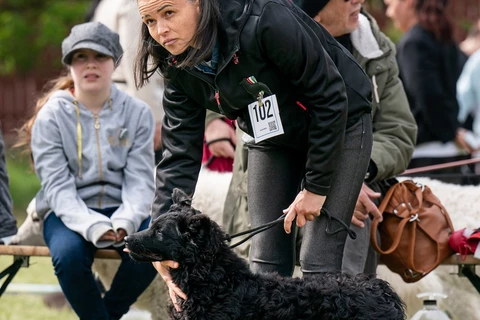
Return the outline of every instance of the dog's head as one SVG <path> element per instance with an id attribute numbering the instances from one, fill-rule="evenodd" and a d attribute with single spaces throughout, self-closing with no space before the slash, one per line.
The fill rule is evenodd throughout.
<path id="1" fill-rule="evenodd" d="M 191 198 L 182 191 L 178 189 L 174 189 L 172 197 L 173 203 L 168 212 L 158 217 L 151 225 L 148 229 L 138 232 L 126 237 L 125 244 L 130 251 L 130 255 L 135 261 L 151 262 L 156 261 L 173 260 L 183 263 L 196 263 L 200 259 L 212 259 L 215 254 L 224 243 L 225 236 L 218 225 L 207 216 L 200 213 L 201 212 L 191 207 Z"/>

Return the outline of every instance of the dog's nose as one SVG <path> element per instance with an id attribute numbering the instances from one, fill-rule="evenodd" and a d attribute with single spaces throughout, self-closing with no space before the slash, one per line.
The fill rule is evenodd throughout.
<path id="1" fill-rule="evenodd" d="M 128 236 L 125 236 L 124 238 L 125 244 L 128 240 Z"/>

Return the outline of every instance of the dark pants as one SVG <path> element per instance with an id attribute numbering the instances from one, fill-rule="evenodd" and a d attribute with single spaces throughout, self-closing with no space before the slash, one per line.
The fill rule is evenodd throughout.
<path id="1" fill-rule="evenodd" d="M 123 252 L 123 247 L 114 248 L 121 256 L 122 261 L 109 290 L 102 298 L 91 269 L 95 253 L 97 249 L 92 243 L 87 241 L 79 234 L 67 228 L 64 223 L 52 212 L 44 222 L 44 237 L 51 254 L 53 265 L 61 287 L 67 299 L 80 319 L 91 320 L 104 320 L 119 319 L 126 313 L 137 298 L 148 286 L 157 274 L 151 263 L 138 263 L 133 261 L 127 253 Z M 109 208 L 97 211 L 109 216 L 114 212 L 116 208 Z M 148 228 L 150 217 L 140 225 L 139 231 Z"/>
<path id="2" fill-rule="evenodd" d="M 344 253 L 342 267 L 342 271 L 355 275 L 361 273 L 363 273 L 375 276 L 380 256 L 370 244 L 370 231 L 372 223 L 371 217 L 368 219 L 364 220 L 365 226 L 361 228 L 351 224 L 351 229 L 356 233 L 357 237 L 355 240 L 347 238 L 344 249 Z M 381 193 L 381 197 L 377 199 L 372 200 L 378 207 L 391 186 L 399 181 L 393 178 L 372 183 L 367 183 L 367 186 L 374 191 Z M 380 245 L 380 237 L 377 231 L 377 241 Z"/>
<path id="3" fill-rule="evenodd" d="M 304 174 L 305 156 L 295 151 L 280 147 L 260 148 L 249 146 L 248 163 L 248 207 L 252 228 L 276 219 L 282 214 L 282 210 L 288 207 L 292 203 L 300 189 L 300 184 Z M 349 226 L 352 215 L 366 172 L 371 154 L 372 140 L 371 115 L 364 116 L 354 125 L 347 129 L 342 154 L 339 160 L 338 167 L 324 206 L 334 216 L 340 219 Z M 327 232 L 327 218 L 322 215 L 313 221 L 307 223 L 304 228 L 304 235 L 300 255 L 300 263 L 303 273 L 337 272 L 341 270 L 344 246 L 347 234 L 346 230 L 332 235 Z M 294 270 L 295 258 L 295 232 L 286 235 L 282 224 L 274 227 L 253 237 L 250 252 L 251 267 L 254 272 L 276 272 L 284 276 L 291 276 Z M 333 219 L 328 226 L 328 230 L 336 230 L 344 227 Z"/>

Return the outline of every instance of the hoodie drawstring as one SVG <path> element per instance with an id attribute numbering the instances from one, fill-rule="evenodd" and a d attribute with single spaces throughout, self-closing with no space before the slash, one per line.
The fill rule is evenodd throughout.
<path id="1" fill-rule="evenodd" d="M 380 102 L 380 100 L 378 92 L 378 86 L 376 80 L 376 76 L 374 75 L 373 74 L 372 79 L 373 89 L 376 103 L 379 104 Z"/>
<path id="2" fill-rule="evenodd" d="M 82 131 L 80 119 L 80 109 L 78 105 L 78 101 L 74 100 L 73 102 L 76 108 L 77 126 L 77 154 L 79 166 L 78 176 L 81 180 L 82 178 Z"/>

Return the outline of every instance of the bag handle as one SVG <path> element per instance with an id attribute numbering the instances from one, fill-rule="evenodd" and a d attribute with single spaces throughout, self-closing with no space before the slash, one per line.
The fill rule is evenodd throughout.
<path id="1" fill-rule="evenodd" d="M 373 220 L 371 230 L 371 243 L 375 250 L 381 254 L 384 255 L 390 254 L 396 250 L 400 242 L 401 236 L 404 230 L 406 225 L 409 221 L 409 218 L 403 218 L 401 222 L 398 224 L 397 228 L 397 232 L 394 237 L 393 242 L 390 248 L 383 250 L 379 247 L 376 236 L 376 232 L 379 223 L 377 219 Z"/>

